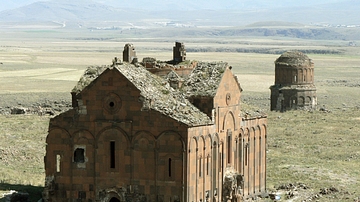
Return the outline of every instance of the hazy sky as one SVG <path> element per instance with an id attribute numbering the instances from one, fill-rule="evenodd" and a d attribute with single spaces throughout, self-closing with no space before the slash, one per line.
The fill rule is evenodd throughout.
<path id="1" fill-rule="evenodd" d="M 144 6 L 154 5 L 158 6 L 164 3 L 177 5 L 181 4 L 188 5 L 189 9 L 193 5 L 195 6 L 202 5 L 201 9 L 213 9 L 217 8 L 226 9 L 237 8 L 235 9 L 242 8 L 248 6 L 260 8 L 275 7 L 284 7 L 303 6 L 307 5 L 310 6 L 312 5 L 329 3 L 347 1 L 345 0 L 224 0 L 196 0 L 195 4 L 193 0 L 182 0 L 181 2 L 178 0 L 169 0 L 165 1 L 161 0 L 92 0 L 97 2 L 107 4 L 116 7 L 131 7 L 144 8 Z M 48 1 L 46 0 L 0 0 L 0 11 L 4 10 L 17 8 L 23 6 L 39 1 Z M 83 1 L 90 2 L 91 0 L 72 0 L 75 1 Z M 65 1 L 63 0 L 56 0 L 59 1 Z"/>

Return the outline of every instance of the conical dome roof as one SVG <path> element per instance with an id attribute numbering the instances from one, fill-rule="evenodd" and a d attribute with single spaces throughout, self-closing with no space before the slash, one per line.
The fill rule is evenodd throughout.
<path id="1" fill-rule="evenodd" d="M 275 64 L 290 66 L 311 66 L 312 63 L 310 58 L 308 56 L 301 52 L 297 51 L 288 51 L 284 53 L 275 61 Z"/>

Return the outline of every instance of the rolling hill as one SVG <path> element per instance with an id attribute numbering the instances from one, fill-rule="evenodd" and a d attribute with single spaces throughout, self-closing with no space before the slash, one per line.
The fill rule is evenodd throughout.
<path id="1" fill-rule="evenodd" d="M 159 22 L 168 22 L 184 24 L 195 26 L 239 26 L 249 24 L 260 21 L 286 21 L 306 24 L 313 23 L 346 24 L 354 24 L 360 22 L 360 16 L 358 12 L 360 9 L 360 4 L 355 0 L 333 0 L 326 3 L 323 0 L 314 2 L 309 0 L 303 1 L 301 5 L 297 2 L 288 0 L 274 2 L 259 0 L 236 0 L 227 2 L 220 2 L 216 0 L 206 0 L 192 1 L 186 0 L 181 2 L 173 0 L 163 3 L 159 1 L 142 0 L 134 1 L 126 0 L 122 1 L 108 0 L 99 0 L 95 1 L 83 0 L 74 1 L 64 0 L 53 0 L 51 1 L 38 1 L 28 5 L 13 9 L 0 12 L 0 22 L 39 22 L 43 21 L 91 22 L 118 21 L 129 23 L 146 22 L 150 23 Z"/>

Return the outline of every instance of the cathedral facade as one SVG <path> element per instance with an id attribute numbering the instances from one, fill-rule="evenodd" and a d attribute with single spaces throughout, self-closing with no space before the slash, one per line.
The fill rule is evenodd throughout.
<path id="1" fill-rule="evenodd" d="M 173 88 L 166 80 L 151 73 L 144 66 L 125 63 L 118 63 L 110 66 L 88 69 L 72 92 L 73 108 L 55 117 L 50 120 L 45 159 L 46 185 L 43 196 L 45 201 L 123 202 L 128 201 L 185 201 L 189 202 L 208 201 L 239 201 L 266 193 L 266 152 L 267 122 L 266 115 L 243 116 L 241 112 L 241 89 L 240 84 L 227 63 L 199 63 L 194 64 L 193 69 L 179 88 Z"/>

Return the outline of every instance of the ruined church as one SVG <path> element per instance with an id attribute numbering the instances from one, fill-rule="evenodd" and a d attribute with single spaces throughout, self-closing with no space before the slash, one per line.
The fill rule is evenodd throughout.
<path id="1" fill-rule="evenodd" d="M 270 87 L 271 93 L 271 110 L 282 111 L 290 110 L 295 109 L 312 109 L 316 108 L 317 102 L 316 92 L 316 88 L 314 84 L 314 64 L 310 58 L 306 55 L 301 52 L 297 51 L 288 51 L 281 55 L 275 62 L 275 84 Z"/>
<path id="2" fill-rule="evenodd" d="M 125 202 L 135 201 L 148 202 L 152 201 L 165 202 L 175 202 L 226 201 L 239 202 L 249 198 L 266 194 L 266 153 L 267 119 L 265 114 L 252 115 L 242 111 L 241 97 L 242 89 L 237 78 L 231 71 L 232 67 L 224 62 L 191 62 L 184 67 L 166 63 L 159 64 L 155 59 L 152 63 L 133 61 L 136 57 L 133 45 L 125 45 L 133 52 L 124 56 L 130 61 L 114 60 L 112 65 L 88 68 L 72 91 L 72 109 L 55 117 L 50 120 L 45 159 L 46 181 L 43 196 L 44 201 Z M 174 48 L 174 57 L 185 59 L 184 46 L 178 43 Z M 176 50 L 184 52 L 175 54 Z"/>

